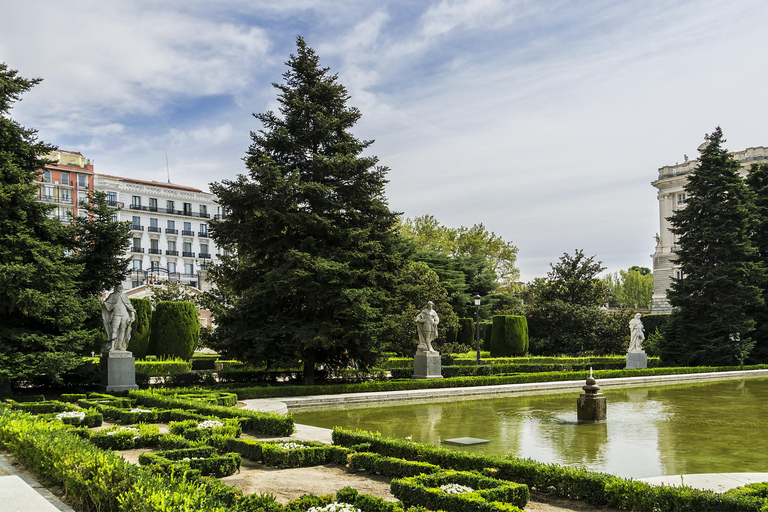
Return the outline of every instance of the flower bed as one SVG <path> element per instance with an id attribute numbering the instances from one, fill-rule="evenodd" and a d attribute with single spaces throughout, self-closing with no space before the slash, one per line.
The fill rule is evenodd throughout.
<path id="1" fill-rule="evenodd" d="M 160 435 L 158 426 L 150 424 L 142 424 L 135 426 L 117 426 L 107 429 L 90 433 L 89 440 L 98 447 L 107 450 L 125 450 L 137 448 L 154 447 L 158 445 Z"/>
<path id="2" fill-rule="evenodd" d="M 213 476 L 219 478 L 231 475 L 238 471 L 242 459 L 238 453 L 229 453 L 219 456 L 214 448 L 209 446 L 200 447 L 179 449 L 143 454 L 139 456 L 139 462 L 142 466 L 149 465 L 168 467 L 183 471 L 187 468 L 200 471 L 203 476 Z"/>
<path id="3" fill-rule="evenodd" d="M 331 446 L 317 442 L 295 441 L 258 441 L 242 439 L 230 439 L 226 440 L 222 447 L 227 451 L 235 452 L 252 461 L 264 463 L 265 465 L 286 468 L 315 466 L 330 463 L 346 464 L 348 450 L 341 447 Z"/>

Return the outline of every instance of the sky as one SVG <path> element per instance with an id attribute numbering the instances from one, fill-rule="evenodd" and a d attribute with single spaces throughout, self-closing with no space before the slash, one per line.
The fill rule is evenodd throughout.
<path id="1" fill-rule="evenodd" d="M 38 129 L 40 139 L 92 159 L 96 172 L 147 180 L 168 181 L 201 188 L 246 172 L 242 159 L 260 122 L 251 115 L 277 109 L 275 82 L 280 82 L 297 37 L 301 35 L 345 86 L 362 117 L 352 132 L 359 138 L 376 140 L 369 150 L 389 169 L 386 193 L 391 208 L 409 218 L 429 214 L 450 228 L 480 224 L 517 247 L 522 282 L 544 276 L 561 256 L 581 248 L 613 272 L 635 265 L 651 267 L 659 216 L 654 182 L 660 167 L 695 157 L 705 135 L 721 125 L 730 151 L 768 145 L 765 86 L 768 81 L 768 3 L 763 0 L 433 0 L 230 0 L 206 1 L 0 0 L 0 60 L 24 76 L 44 79 L 16 104 L 10 115 L 26 127 Z"/>

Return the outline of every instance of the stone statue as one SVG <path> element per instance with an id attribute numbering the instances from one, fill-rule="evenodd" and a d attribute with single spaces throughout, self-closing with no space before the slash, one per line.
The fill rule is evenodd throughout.
<path id="1" fill-rule="evenodd" d="M 439 318 L 434 308 L 433 302 L 429 301 L 424 309 L 418 315 L 415 320 L 417 327 L 419 338 L 419 343 L 417 347 L 417 351 L 431 352 L 436 352 L 432 347 L 431 342 L 438 337 L 438 333 L 437 326 L 439 322 Z"/>
<path id="2" fill-rule="evenodd" d="M 107 341 L 110 346 L 109 351 L 126 351 L 130 340 L 131 326 L 136 316 L 136 311 L 132 306 L 128 297 L 123 291 L 122 287 L 119 283 L 105 300 L 102 305 L 102 316 L 105 329 L 107 333 Z"/>
<path id="3" fill-rule="evenodd" d="M 637 313 L 633 319 L 629 323 L 631 334 L 631 339 L 628 352 L 642 352 L 642 342 L 644 341 L 645 337 L 643 332 L 644 328 L 640 319 L 642 314 Z"/>

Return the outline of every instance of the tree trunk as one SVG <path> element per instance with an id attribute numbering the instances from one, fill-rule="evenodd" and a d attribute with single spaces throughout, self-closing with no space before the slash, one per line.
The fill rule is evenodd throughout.
<path id="1" fill-rule="evenodd" d="M 315 356 L 308 356 L 304 358 L 303 377 L 303 385 L 313 385 L 315 380 Z"/>

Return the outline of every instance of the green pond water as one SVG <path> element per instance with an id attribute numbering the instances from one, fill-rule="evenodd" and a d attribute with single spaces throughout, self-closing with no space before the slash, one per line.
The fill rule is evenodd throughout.
<path id="1" fill-rule="evenodd" d="M 768 377 L 679 385 L 601 389 L 607 399 L 607 422 L 578 424 L 576 414 L 576 399 L 582 390 L 567 393 L 515 395 L 485 399 L 462 399 L 400 403 L 396 405 L 366 404 L 326 407 L 292 413 L 297 423 L 329 428 L 338 426 L 379 432 L 386 437 L 405 438 L 465 451 L 514 456 L 637 478 L 665 475 L 703 473 L 768 472 Z M 491 440 L 487 444 L 463 447 L 444 444 L 444 439 L 473 437 Z"/>

